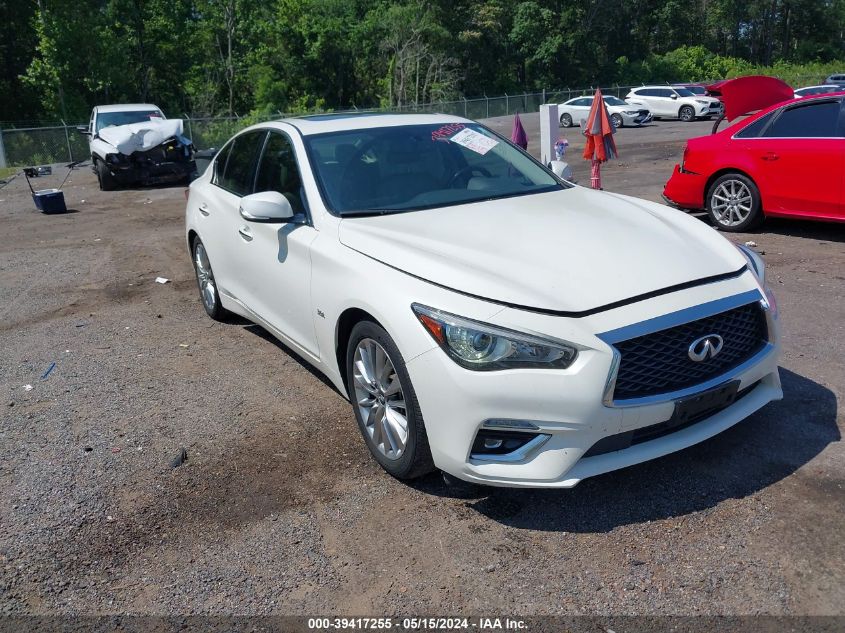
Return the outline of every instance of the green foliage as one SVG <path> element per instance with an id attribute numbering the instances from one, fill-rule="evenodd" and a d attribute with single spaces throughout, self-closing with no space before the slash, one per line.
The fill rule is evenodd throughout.
<path id="1" fill-rule="evenodd" d="M 85 119 L 93 104 L 114 102 L 153 101 L 170 114 L 275 116 L 279 112 L 376 106 L 399 107 L 431 101 L 555 88 L 662 81 L 693 81 L 759 73 L 774 74 L 796 84 L 816 83 L 832 71 L 845 71 L 845 0 L 613 0 L 239 0 L 0 0 L 0 119 Z"/>

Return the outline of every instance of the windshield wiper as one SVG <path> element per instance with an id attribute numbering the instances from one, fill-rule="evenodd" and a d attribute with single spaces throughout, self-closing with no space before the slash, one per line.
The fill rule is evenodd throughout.
<path id="1" fill-rule="evenodd" d="M 344 211 L 340 212 L 340 217 L 361 217 L 385 215 L 392 212 L 401 211 L 401 209 L 396 209 L 380 208 L 378 209 L 368 209 Z"/>

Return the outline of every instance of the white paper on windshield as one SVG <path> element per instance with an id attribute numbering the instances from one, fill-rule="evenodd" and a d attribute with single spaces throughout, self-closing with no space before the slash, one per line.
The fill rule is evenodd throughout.
<path id="1" fill-rule="evenodd" d="M 451 141 L 465 147 L 470 150 L 475 152 L 481 155 L 485 154 L 499 143 L 495 140 L 468 128 L 465 128 L 450 138 Z"/>

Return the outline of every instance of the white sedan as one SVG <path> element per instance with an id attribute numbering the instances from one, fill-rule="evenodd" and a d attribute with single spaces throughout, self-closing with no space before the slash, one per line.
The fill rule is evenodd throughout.
<path id="1" fill-rule="evenodd" d="M 651 121 L 653 117 L 650 111 L 646 108 L 640 108 L 632 106 L 615 96 L 603 96 L 612 123 L 617 130 L 625 125 L 642 125 Z M 567 101 L 558 105 L 558 109 L 561 127 L 567 127 L 577 125 L 588 117 L 593 102 L 594 96 L 582 96 Z"/>
<path id="2" fill-rule="evenodd" d="M 684 213 L 639 199 L 578 187 L 563 181 L 513 144 L 476 122 L 443 115 L 362 115 L 328 114 L 260 124 L 240 132 L 225 145 L 202 176 L 191 184 L 186 212 L 186 234 L 205 310 L 215 320 L 233 312 L 261 325 L 321 372 L 349 399 L 364 441 L 376 461 L 395 478 L 414 478 L 437 468 L 462 480 L 500 486 L 572 487 L 582 479 L 683 449 L 727 429 L 782 394 L 778 376 L 778 319 L 761 258 Z M 319 442 L 320 429 L 311 428 L 309 436 Z"/>

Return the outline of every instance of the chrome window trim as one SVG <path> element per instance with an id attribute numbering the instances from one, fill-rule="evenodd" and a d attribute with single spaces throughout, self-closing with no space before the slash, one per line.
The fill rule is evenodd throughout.
<path id="1" fill-rule="evenodd" d="M 759 290 L 753 290 L 702 304 L 596 335 L 611 347 L 612 359 L 602 399 L 604 406 L 612 408 L 622 408 L 658 404 L 673 401 L 708 389 L 730 380 L 758 363 L 771 353 L 775 346 L 771 340 L 756 354 L 731 370 L 697 385 L 674 391 L 635 398 L 613 399 L 616 381 L 621 362 L 621 354 L 613 344 L 701 319 L 757 301 L 764 311 L 768 333 L 774 332 L 773 316 L 768 302 Z"/>
<path id="2" fill-rule="evenodd" d="M 509 453 L 499 455 L 470 453 L 470 461 L 481 463 L 511 463 L 520 462 L 527 458 L 534 451 L 544 444 L 551 438 L 551 434 L 541 434 L 536 437 L 521 447 Z"/>

